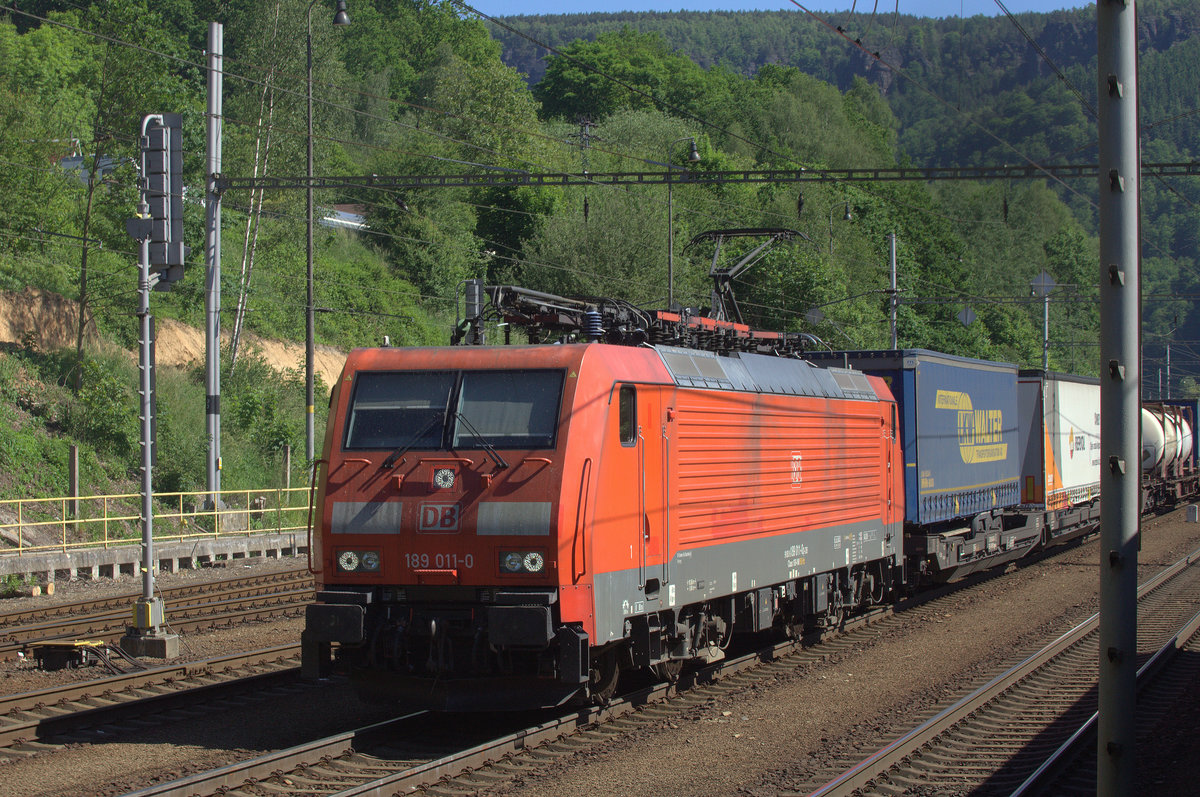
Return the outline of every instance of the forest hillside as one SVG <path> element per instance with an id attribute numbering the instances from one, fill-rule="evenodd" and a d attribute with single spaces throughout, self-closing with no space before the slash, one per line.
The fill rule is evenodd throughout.
<path id="1" fill-rule="evenodd" d="M 488 26 L 502 47 L 502 58 L 537 87 L 554 59 L 542 45 L 566 49 L 579 40 L 592 41 L 623 28 L 660 35 L 670 48 L 704 66 L 753 76 L 766 66 L 789 65 L 848 92 L 861 79 L 876 87 L 895 117 L 897 153 L 913 166 L 970 166 L 1012 163 L 1087 163 L 1095 161 L 1096 23 L 1094 8 L 1013 15 L 921 18 L 855 3 L 859 10 L 809 15 L 798 9 L 753 12 L 587 13 L 505 18 Z M 1175 372 L 1194 379 L 1200 371 L 1200 318 L 1190 307 L 1200 295 L 1200 180 L 1169 180 L 1147 177 L 1142 186 L 1145 217 L 1145 353 L 1150 374 L 1165 365 L 1167 340 L 1177 341 Z M 1138 3 L 1143 160 L 1150 163 L 1200 162 L 1200 17 L 1194 0 L 1146 0 Z M 1050 185 L 1089 232 L 1095 233 L 1094 185 Z M 1016 200 L 1006 193 L 997 197 L 1007 211 Z"/>
<path id="2" fill-rule="evenodd" d="M 469 277 L 573 296 L 606 296 L 653 310 L 674 302 L 705 314 L 711 301 L 712 229 L 782 228 L 796 233 L 735 280 L 736 297 L 751 327 L 808 333 L 833 348 L 880 348 L 889 345 L 889 239 L 896 236 L 900 344 L 1040 367 L 1043 306 L 1029 286 L 1043 270 L 1058 284 L 1049 304 L 1050 368 L 1095 374 L 1097 245 L 1091 185 L 1066 187 L 1046 180 L 923 183 L 883 181 L 635 184 L 538 184 L 538 175 L 836 169 L 991 163 L 1001 155 L 985 129 L 1032 158 L 1086 162 L 1094 132 L 1085 101 L 1095 91 L 1085 14 L 1058 14 L 952 21 L 862 15 L 837 18 L 847 34 L 881 46 L 905 73 L 889 72 L 818 19 L 792 15 L 594 15 L 487 22 L 460 3 L 436 0 L 353 0 L 350 25 L 333 25 L 334 3 L 323 0 L 38 0 L 0 9 L 0 191 L 0 292 L 60 297 L 55 344 L 21 333 L 0 348 L 0 494 L 54 494 L 68 443 L 81 442 L 96 491 L 130 477 L 138 468 L 135 255 L 124 225 L 138 204 L 139 127 L 146 114 L 177 111 L 183 118 L 186 265 L 184 279 L 149 299 L 161 329 L 203 328 L 205 316 L 204 207 L 208 23 L 224 26 L 223 176 L 267 179 L 222 195 L 222 446 L 225 486 L 255 488 L 278 470 L 283 449 L 304 450 L 304 377 L 298 352 L 308 311 L 305 191 L 309 40 L 312 50 L 314 217 L 312 304 L 317 344 L 343 351 L 356 346 L 446 344 L 463 311 L 462 285 Z M 1180 181 L 1144 186 L 1147 372 L 1158 367 L 1158 343 L 1176 340 L 1174 388 L 1187 389 L 1198 359 L 1180 348 L 1198 323 L 1196 186 Z M 1180 0 L 1146 0 L 1145 109 L 1163 123 L 1147 126 L 1146 161 L 1193 160 L 1196 93 L 1193 23 Z M 163 369 L 158 387 L 159 490 L 197 489 L 205 473 L 203 369 Z M 519 62 L 513 30 L 554 46 Z M 747 237 L 727 244 L 719 259 L 734 264 L 759 242 Z M 913 78 L 939 97 L 958 98 L 959 109 L 922 100 Z M 330 382 L 320 373 L 315 411 L 321 429 Z M 291 343 L 277 359 L 262 340 Z M 308 465 L 294 457 L 296 483 Z"/>

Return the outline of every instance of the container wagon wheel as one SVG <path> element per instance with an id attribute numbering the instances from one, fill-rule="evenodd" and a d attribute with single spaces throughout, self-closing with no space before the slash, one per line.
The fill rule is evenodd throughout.
<path id="1" fill-rule="evenodd" d="M 592 701 L 597 705 L 604 706 L 608 704 L 615 693 L 620 669 L 615 651 L 610 651 L 600 655 L 593 660 L 589 678 L 589 690 Z"/>
<path id="2" fill-rule="evenodd" d="M 668 683 L 673 684 L 677 682 L 681 673 L 684 662 L 680 659 L 668 660 L 651 666 L 651 670 L 656 677 Z"/>

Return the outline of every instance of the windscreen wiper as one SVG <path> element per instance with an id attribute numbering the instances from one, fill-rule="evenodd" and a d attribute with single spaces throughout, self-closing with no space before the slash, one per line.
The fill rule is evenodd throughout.
<path id="1" fill-rule="evenodd" d="M 447 413 L 443 412 L 440 417 L 438 416 L 433 417 L 422 429 L 414 435 L 403 445 L 394 450 L 380 465 L 380 469 L 387 469 L 393 467 L 396 462 L 415 445 L 432 429 L 440 423 L 444 427 Z"/>
<path id="2" fill-rule="evenodd" d="M 499 469 L 505 469 L 509 467 L 508 463 L 500 456 L 492 444 L 480 433 L 474 427 L 461 411 L 456 411 L 455 416 L 464 426 L 476 441 L 485 451 L 494 462 Z"/>

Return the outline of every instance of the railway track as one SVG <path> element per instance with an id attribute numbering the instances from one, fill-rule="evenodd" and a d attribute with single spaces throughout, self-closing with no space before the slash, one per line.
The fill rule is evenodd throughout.
<path id="1" fill-rule="evenodd" d="M 1158 741 L 1151 736 L 1152 731 L 1164 718 L 1172 717 L 1178 697 L 1194 687 L 1200 676 L 1200 612 L 1139 669 L 1138 712 L 1136 720 L 1137 747 L 1142 750 Z M 1094 715 L 1013 793 L 1013 797 L 1032 797 L 1039 795 L 1058 797 L 1090 796 L 1096 794 L 1096 764 L 1097 760 L 1095 719 Z"/>
<path id="2" fill-rule="evenodd" d="M 161 591 L 171 628 L 178 631 L 218 626 L 238 621 L 296 612 L 313 599 L 312 578 L 305 569 L 298 569 L 170 588 Z M 40 641 L 85 638 L 112 641 L 122 636 L 129 621 L 131 606 L 141 593 L 131 594 L 25 610 L 0 615 L 0 659 L 12 659 L 21 651 Z"/>
<path id="3" fill-rule="evenodd" d="M 991 795 L 1037 794 L 1095 794 L 1095 721 L 1098 675 L 1098 616 L 1093 616 L 1056 640 L 917 726 L 866 755 L 850 758 L 835 769 L 817 773 L 809 782 L 796 783 L 788 794 L 834 797 L 920 793 Z M 1200 624 L 1200 569 L 1200 549 L 1166 569 L 1138 589 L 1138 659 L 1162 665 L 1173 651 L 1198 644 L 1194 636 Z M 1162 715 L 1140 710 L 1138 720 L 1146 728 Z M 1159 699 L 1157 709 L 1169 711 L 1169 701 Z M 1154 701 L 1140 700 L 1139 706 L 1154 707 Z M 1183 667 L 1195 669 L 1189 660 Z"/>
<path id="4" fill-rule="evenodd" d="M 418 788 L 435 797 L 466 794 L 508 781 L 549 759 L 565 756 L 638 728 L 656 725 L 688 709 L 865 644 L 909 622 L 920 622 L 943 613 L 942 600 L 959 591 L 953 585 L 912 601 L 901 615 L 885 610 L 848 624 L 844 632 L 813 644 L 785 642 L 685 674 L 679 683 L 646 685 L 620 697 L 607 707 L 594 707 L 553 716 L 541 715 L 534 721 L 509 729 L 510 716 L 462 723 L 461 718 L 450 718 L 458 743 L 449 747 L 442 745 L 444 716 L 416 713 L 185 778 L 129 793 L 131 797 L 181 797 L 193 795 L 351 795 L 403 794 Z M 981 587 L 999 574 L 989 573 L 967 581 L 966 588 Z M 482 740 L 477 734 L 480 727 L 494 731 Z M 474 735 L 463 740 L 464 726 Z"/>
<path id="5" fill-rule="evenodd" d="M 190 779 L 181 790 L 162 793 L 195 794 L 233 789 L 231 793 L 262 794 L 264 787 L 248 787 L 244 784 L 272 777 L 271 793 L 296 787 L 307 793 L 337 792 L 368 793 L 421 786 L 434 794 L 476 789 L 488 783 L 510 779 L 543 758 L 564 755 L 604 739 L 622 735 L 632 727 L 657 724 L 665 717 L 753 683 L 850 649 L 892 629 L 903 620 L 886 609 L 848 623 L 844 633 L 828 636 L 815 646 L 790 641 L 686 675 L 678 685 L 646 685 L 608 707 L 553 716 L 541 715 L 532 724 L 528 718 L 501 717 L 471 724 L 480 733 L 464 740 L 461 718 L 433 719 L 421 714 L 332 737 Z M 136 729 L 152 716 L 157 722 L 184 721 L 203 713 L 225 697 L 287 695 L 287 690 L 304 689 L 295 676 L 295 648 L 287 647 L 257 654 L 267 661 L 266 673 L 238 656 L 148 671 L 7 698 L 0 702 L 0 738 L 7 747 L 0 756 L 25 756 L 56 749 L 68 743 L 110 740 L 124 728 Z M 904 618 L 919 620 L 922 612 L 937 614 L 940 595 L 957 592 L 959 584 L 926 594 L 906 608 Z M 969 587 L 999 576 L 990 572 L 964 582 Z M 247 579 L 232 579 L 242 589 Z M 437 782 L 453 778 L 445 787 Z M 438 725 L 450 721 L 449 730 Z"/>
<path id="6" fill-rule="evenodd" d="M 175 665 L 157 667 L 93 680 L 0 697 L 0 759 L 29 756 L 72 742 L 90 741 L 99 736 L 109 738 L 128 720 L 143 726 L 147 721 L 166 722 L 180 718 L 175 712 L 190 710 L 217 700 L 252 691 L 258 693 L 281 686 L 299 688 L 299 645 L 287 645 Z"/>
<path id="7" fill-rule="evenodd" d="M 659 723 L 663 718 L 748 685 L 849 650 L 891 630 L 900 621 L 891 610 L 881 610 L 848 624 L 845 631 L 814 646 L 787 641 L 684 674 L 677 684 L 648 684 L 625 694 L 605 707 L 592 707 L 555 715 L 540 713 L 530 723 L 528 715 L 489 715 L 463 724 L 461 717 L 419 712 L 182 779 L 129 793 L 129 797 L 189 797 L 195 795 L 336 794 L 340 797 L 405 793 L 420 787 L 428 795 L 459 795 L 510 780 L 546 759 L 566 755 L 640 727 Z M 926 605 L 917 605 L 907 611 L 908 618 L 939 611 L 936 597 Z M 453 744 L 442 745 L 447 722 Z M 481 738 L 479 729 L 491 731 Z"/>
<path id="8" fill-rule="evenodd" d="M 94 614 L 107 610 L 128 609 L 131 603 L 141 597 L 140 590 L 117 595 L 0 613 L 0 628 L 6 628 L 63 617 Z M 175 586 L 158 590 L 164 599 L 200 596 L 231 589 L 265 587 L 274 584 L 312 584 L 312 577 L 305 567 Z"/>

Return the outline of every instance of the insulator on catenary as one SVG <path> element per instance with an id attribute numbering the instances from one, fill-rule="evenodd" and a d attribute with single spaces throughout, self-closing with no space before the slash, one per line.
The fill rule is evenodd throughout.
<path id="1" fill-rule="evenodd" d="M 484 305 L 483 279 L 470 279 L 465 281 L 465 315 L 467 320 L 472 321 L 476 320 L 483 313 Z"/>
<path id="2" fill-rule="evenodd" d="M 593 307 L 589 307 L 583 314 L 583 322 L 584 332 L 589 341 L 599 341 L 603 335 L 602 318 L 601 313 Z"/>

